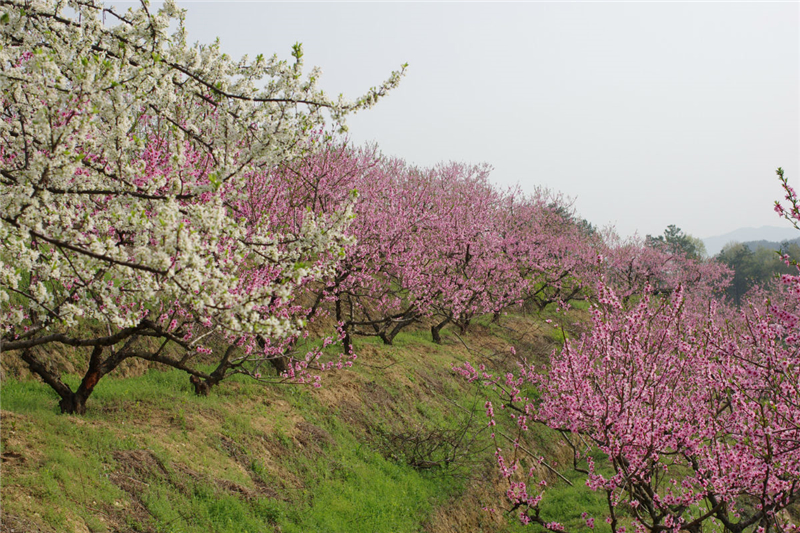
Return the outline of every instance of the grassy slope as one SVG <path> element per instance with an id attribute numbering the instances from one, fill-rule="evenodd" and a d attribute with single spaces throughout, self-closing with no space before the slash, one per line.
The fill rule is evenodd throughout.
<path id="1" fill-rule="evenodd" d="M 185 373 L 152 369 L 137 377 L 106 377 L 97 387 L 84 417 L 57 415 L 55 394 L 39 381 L 6 379 L 2 386 L 2 531 L 17 531 L 312 532 L 515 531 L 520 528 L 501 514 L 481 512 L 482 506 L 499 507 L 498 487 L 482 411 L 483 399 L 472 386 L 451 374 L 450 367 L 465 360 L 476 361 L 479 353 L 501 364 L 511 342 L 532 354 L 548 351 L 552 340 L 533 319 L 517 317 L 506 321 L 514 330 L 482 322 L 462 340 L 448 332 L 443 347 L 430 343 L 424 330 L 400 334 L 394 346 L 381 346 L 366 339 L 358 344 L 359 361 L 353 370 L 327 374 L 322 389 L 262 385 L 242 380 L 230 380 L 206 397 L 194 396 Z M 473 408 L 477 414 L 468 435 L 476 437 L 468 455 L 446 468 L 416 469 L 408 465 L 409 449 L 388 444 L 387 435 L 418 434 L 461 427 Z M 585 508 L 598 508 L 601 502 L 578 482 L 575 488 L 553 484 L 550 510 L 573 526 L 580 524 L 579 513 Z M 559 452 L 552 435 L 534 433 L 526 446 L 552 457 Z"/>

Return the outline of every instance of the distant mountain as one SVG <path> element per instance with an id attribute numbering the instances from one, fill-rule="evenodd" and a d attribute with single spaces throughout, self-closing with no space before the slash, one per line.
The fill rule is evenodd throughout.
<path id="1" fill-rule="evenodd" d="M 715 236 L 702 239 L 709 256 L 713 256 L 720 252 L 725 245 L 732 242 L 750 243 L 754 241 L 781 242 L 785 240 L 795 240 L 800 236 L 800 232 L 796 229 L 789 227 L 764 226 L 760 228 L 741 228 L 726 234 L 719 236 Z"/>

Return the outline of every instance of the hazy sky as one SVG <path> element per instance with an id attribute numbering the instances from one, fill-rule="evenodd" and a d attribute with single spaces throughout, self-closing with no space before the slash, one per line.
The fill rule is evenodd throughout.
<path id="1" fill-rule="evenodd" d="M 449 160 L 491 163 L 495 182 L 502 185 L 520 183 L 527 191 L 542 185 L 574 198 L 578 212 L 596 225 L 614 224 L 621 234 L 659 234 L 671 223 L 698 237 L 717 235 L 745 226 L 782 225 L 770 206 L 781 194 L 773 170 L 781 165 L 800 189 L 800 10 L 797 2 L 771 3 L 335 3 L 216 2 L 178 2 L 185 8 L 190 39 L 206 42 L 220 36 L 223 50 L 236 57 L 246 53 L 289 57 L 292 43 L 303 42 L 307 67 L 321 66 L 325 91 L 355 98 L 407 61 L 410 68 L 400 87 L 377 106 L 348 120 L 354 142 L 376 141 L 384 152 L 423 166 Z"/>

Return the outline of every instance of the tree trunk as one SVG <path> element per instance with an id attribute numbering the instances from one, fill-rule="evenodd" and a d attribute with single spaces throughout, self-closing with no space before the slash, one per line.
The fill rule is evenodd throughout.
<path id="1" fill-rule="evenodd" d="M 345 325 L 344 330 L 344 336 L 342 339 L 343 350 L 345 354 L 353 354 L 353 349 L 352 340 L 349 331 Z"/>
<path id="2" fill-rule="evenodd" d="M 86 401 L 89 397 L 75 393 L 71 393 L 66 397 L 62 397 L 59 403 L 59 406 L 63 414 L 73 414 L 82 415 L 86 413 Z"/>
<path id="3" fill-rule="evenodd" d="M 344 353 L 351 354 L 353 349 L 349 328 L 349 322 L 345 321 L 341 301 L 338 297 L 335 302 L 335 312 L 337 323 L 342 325 L 341 327 L 344 334 L 342 341 Z"/>
<path id="4" fill-rule="evenodd" d="M 413 311 L 409 310 L 405 316 L 397 322 L 392 330 L 380 336 L 386 345 L 392 345 L 393 340 L 400 331 L 407 326 L 417 321 L 418 315 Z"/>
<path id="5" fill-rule="evenodd" d="M 431 331 L 432 337 L 433 342 L 437 344 L 442 344 L 442 340 L 440 335 L 440 331 L 452 320 L 449 316 L 441 322 L 431 327 Z"/>
<path id="6" fill-rule="evenodd" d="M 275 369 L 278 376 L 279 376 L 289 371 L 289 356 L 282 356 L 270 359 L 270 363 Z"/>
<path id="7" fill-rule="evenodd" d="M 385 345 L 392 345 L 393 343 L 393 339 L 394 337 L 388 333 L 384 332 L 378 335 Z"/>
<path id="8" fill-rule="evenodd" d="M 48 365 L 37 359 L 31 349 L 26 349 L 22 352 L 20 357 L 27 363 L 30 370 L 41 377 L 60 397 L 59 405 L 62 413 L 71 414 L 86 414 L 86 402 L 91 395 L 95 387 L 101 378 L 115 369 L 123 361 L 132 356 L 131 349 L 139 336 L 131 335 L 122 348 L 114 352 L 105 360 L 100 359 L 104 350 L 104 346 L 94 346 L 90 357 L 89 366 L 83 379 L 77 390 L 73 392 L 69 386 L 62 381 L 59 373 Z"/>
<path id="9" fill-rule="evenodd" d="M 104 348 L 96 345 L 92 352 L 89 367 L 77 391 L 73 392 L 69 386 L 62 381 L 58 372 L 36 358 L 31 350 L 27 349 L 22 352 L 21 357 L 28 365 L 30 370 L 41 377 L 60 397 L 59 405 L 62 413 L 69 414 L 86 414 L 86 402 L 100 378 L 106 373 L 102 371 L 100 357 Z"/>
<path id="10" fill-rule="evenodd" d="M 212 378 L 217 378 L 209 385 L 214 385 L 221 381 L 227 368 L 233 346 L 231 344 L 222 361 L 215 371 L 212 375 Z M 289 370 L 289 356 L 285 355 L 270 358 L 269 362 L 275 369 L 278 376 Z M 256 339 L 257 343 L 262 350 L 266 348 L 266 341 L 260 334 Z"/>

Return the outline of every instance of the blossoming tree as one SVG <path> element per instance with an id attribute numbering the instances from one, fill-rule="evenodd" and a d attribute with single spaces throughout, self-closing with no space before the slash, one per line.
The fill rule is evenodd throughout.
<path id="1" fill-rule="evenodd" d="M 377 336 L 386 344 L 391 344 L 398 333 L 428 312 L 430 295 L 438 290 L 425 275 L 426 269 L 431 262 L 436 260 L 437 252 L 431 247 L 441 215 L 441 199 L 435 195 L 432 170 L 416 167 L 396 158 L 380 157 L 372 168 L 361 176 L 358 182 L 359 198 L 354 209 L 356 217 L 350 229 L 357 243 L 348 247 L 346 257 L 340 262 L 335 279 L 327 288 L 333 303 L 335 317 L 343 332 L 345 347 L 349 349 L 351 336 Z"/>
<path id="2" fill-rule="evenodd" d="M 319 219 L 310 211 L 295 229 L 266 216 L 253 222 L 239 208 L 246 199 L 252 179 L 270 180 L 270 169 L 296 154 L 311 131 L 323 126 L 327 115 L 339 126 L 349 112 L 367 108 L 398 83 L 402 70 L 354 102 L 330 99 L 316 85 L 319 72 L 302 75 L 302 49 L 296 44 L 292 62 L 261 56 L 234 61 L 220 51 L 219 43 L 188 46 L 182 11 L 169 1 L 156 13 L 146 3 L 123 14 L 92 0 L 68 2 L 1 0 L 0 9 L 0 66 L 3 76 L 0 123 L 0 332 L 3 352 L 14 351 L 61 396 L 61 411 L 81 413 L 97 381 L 129 357 L 144 357 L 187 370 L 198 379 L 214 378 L 187 365 L 195 354 L 208 349 L 202 340 L 212 331 L 222 335 L 231 347 L 218 357 L 225 368 L 236 349 L 254 335 L 277 340 L 296 334 L 303 325 L 290 310 L 297 285 L 330 274 L 333 268 L 338 252 L 349 240 L 344 231 L 349 219 L 347 204 Z M 78 389 L 73 391 L 50 366 L 42 346 L 56 342 L 89 350 L 89 367 Z M 167 349 L 179 346 L 178 356 Z"/>
<path id="3" fill-rule="evenodd" d="M 456 369 L 470 380 L 487 383 L 499 394 L 501 410 L 487 400 L 486 412 L 493 427 L 500 416 L 509 416 L 521 434 L 537 421 L 561 432 L 574 452 L 574 468 L 585 473 L 589 488 L 605 493 L 608 506 L 606 520 L 614 532 L 623 532 L 631 523 L 638 531 L 739 532 L 797 531 L 787 508 L 800 500 L 800 356 L 798 336 L 800 309 L 800 274 L 783 276 L 773 293 L 751 293 L 747 306 L 737 309 L 706 297 L 690 297 L 684 285 L 694 277 L 678 282 L 667 296 L 646 283 L 634 300 L 624 284 L 621 295 L 614 286 L 601 283 L 592 312 L 592 330 L 578 339 L 567 339 L 562 350 L 554 352 L 547 370 L 522 365 L 518 372 L 497 376 L 484 367 L 466 366 Z M 565 531 L 564 525 L 543 510 L 544 485 L 536 467 L 517 441 L 504 451 L 498 445 L 497 458 L 511 508 L 523 523 L 534 523 L 550 531 Z M 797 225 L 799 219 L 798 198 L 779 171 L 789 208 L 776 204 L 776 210 Z M 593 527 L 595 517 L 586 517 L 588 526 Z M 539 390 L 535 398 L 528 391 L 533 387 Z"/>
<path id="4" fill-rule="evenodd" d="M 378 163 L 375 147 L 352 148 L 344 139 L 321 134 L 311 137 L 301 155 L 274 168 L 268 180 L 262 175 L 254 175 L 248 187 L 248 199 L 239 206 L 249 223 L 256 226 L 266 221 L 272 226 L 286 228 L 291 235 L 300 233 L 309 213 L 330 227 L 342 216 L 342 206 L 352 206 L 354 213 L 349 217 L 356 218 L 362 201 L 357 194 L 367 175 L 371 175 Z M 251 339 L 250 351 L 259 357 L 248 356 L 246 365 L 237 367 L 237 371 L 248 374 L 257 379 L 268 379 L 263 367 L 265 362 L 276 368 L 279 378 L 304 379 L 310 364 L 317 369 L 328 369 L 332 364 L 319 363 L 321 352 L 318 346 L 306 353 L 301 352 L 302 340 L 309 336 L 312 324 L 322 317 L 331 316 L 331 303 L 337 300 L 337 290 L 349 275 L 346 265 L 353 264 L 353 250 L 361 244 L 355 237 L 362 237 L 356 229 L 364 224 L 349 224 L 347 229 L 348 239 L 345 247 L 319 254 L 308 261 L 317 264 L 335 264 L 335 271 L 323 278 L 307 277 L 297 288 L 291 312 L 307 326 L 302 331 L 279 340 L 257 336 Z M 339 327 L 332 333 L 315 326 L 315 334 L 323 337 L 322 346 L 326 347 L 340 340 L 344 333 Z M 351 351 L 348 346 L 334 366 L 350 365 L 350 361 L 342 361 Z M 314 376 L 316 385 L 319 376 Z"/>

